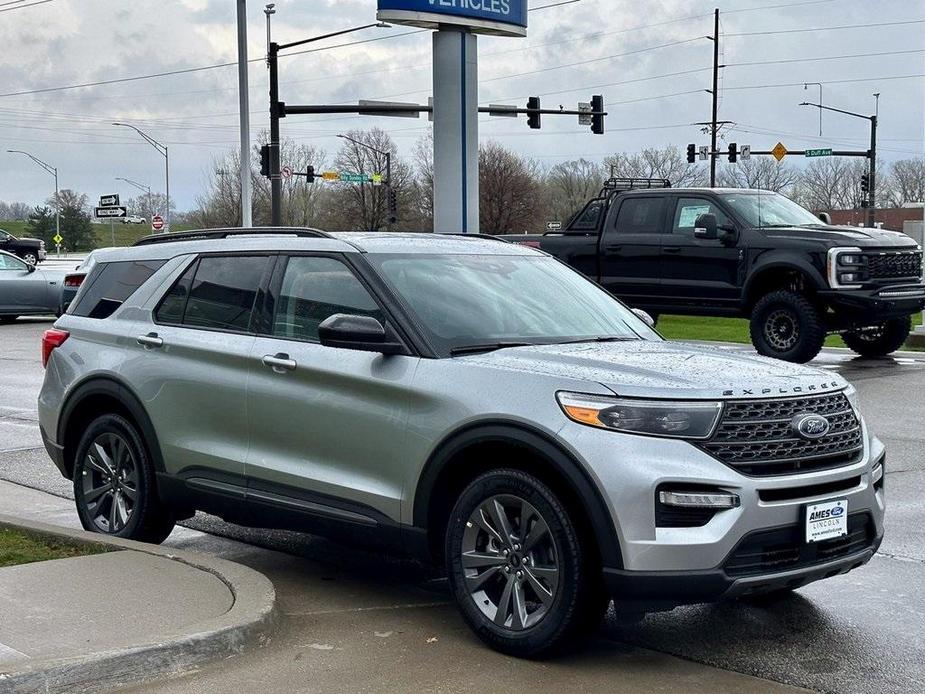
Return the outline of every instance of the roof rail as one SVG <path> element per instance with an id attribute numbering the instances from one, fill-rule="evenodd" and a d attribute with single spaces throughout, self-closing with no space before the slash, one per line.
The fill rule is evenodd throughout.
<path id="1" fill-rule="evenodd" d="M 671 188 L 671 183 L 668 179 L 646 178 L 612 177 L 604 182 L 604 189 L 608 191 L 622 191 L 638 189 L 667 188 Z"/>
<path id="2" fill-rule="evenodd" d="M 482 233 L 447 232 L 435 232 L 436 234 L 444 236 L 451 236 L 478 239 L 485 239 L 506 242 L 510 242 L 502 235 L 494 235 Z"/>
<path id="3" fill-rule="evenodd" d="M 237 236 L 257 236 L 261 235 L 282 236 L 293 236 L 305 238 L 333 238 L 329 233 L 313 228 L 263 227 L 255 228 L 230 228 L 198 230 L 149 235 L 138 240 L 132 245 L 139 246 L 186 241 L 222 239 Z"/>

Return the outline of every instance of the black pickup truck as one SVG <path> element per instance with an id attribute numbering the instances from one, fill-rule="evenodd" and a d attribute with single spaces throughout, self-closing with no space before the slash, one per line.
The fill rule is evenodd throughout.
<path id="1" fill-rule="evenodd" d="M 32 265 L 36 265 L 46 259 L 46 251 L 44 242 L 38 239 L 26 238 L 18 238 L 0 228 L 0 249 L 16 255 Z"/>
<path id="2" fill-rule="evenodd" d="M 746 189 L 674 189 L 667 180 L 613 179 L 561 231 L 515 238 L 516 242 L 540 248 L 594 279 L 618 298 L 657 317 L 661 314 L 749 317 L 752 342 L 760 354 L 803 364 L 818 355 L 827 334 L 840 333 L 849 347 L 863 356 L 883 356 L 901 348 L 909 334 L 912 315 L 925 307 L 925 285 L 922 274 L 922 249 L 906 234 L 876 229 L 834 226 L 784 196 L 766 191 Z"/>

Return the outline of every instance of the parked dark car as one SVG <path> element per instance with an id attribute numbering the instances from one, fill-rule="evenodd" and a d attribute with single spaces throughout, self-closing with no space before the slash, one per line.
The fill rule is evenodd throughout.
<path id="1" fill-rule="evenodd" d="M 922 275 L 922 249 L 906 234 L 878 229 L 833 226 L 784 196 L 767 191 L 746 189 L 673 189 L 667 181 L 614 179 L 560 232 L 517 238 L 518 242 L 544 249 L 600 283 L 618 298 L 655 316 L 663 313 L 750 318 L 752 342 L 760 354 L 798 363 L 808 362 L 820 352 L 827 334 L 840 334 L 850 348 L 864 356 L 883 356 L 901 348 L 909 334 L 912 315 L 925 307 L 925 286 Z"/>
<path id="2" fill-rule="evenodd" d="M 28 238 L 19 238 L 4 230 L 0 229 L 0 250 L 15 254 L 33 266 L 46 259 L 46 250 L 44 241 L 38 239 Z"/>

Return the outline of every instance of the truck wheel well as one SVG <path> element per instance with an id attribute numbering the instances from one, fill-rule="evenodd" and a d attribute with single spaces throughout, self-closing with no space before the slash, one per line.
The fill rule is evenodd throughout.
<path id="1" fill-rule="evenodd" d="M 138 428 L 138 424 L 129 409 L 118 399 L 111 395 L 103 393 L 96 393 L 82 398 L 74 408 L 72 414 L 67 421 L 63 439 L 65 462 L 69 478 L 73 478 L 76 450 L 84 431 L 95 419 L 104 414 L 115 414 L 121 416 Z"/>
<path id="2" fill-rule="evenodd" d="M 779 267 L 762 270 L 752 281 L 748 288 L 747 299 L 747 307 L 750 312 L 761 298 L 774 291 L 787 290 L 809 296 L 815 294 L 815 285 L 805 272 L 795 268 Z"/>
<path id="3" fill-rule="evenodd" d="M 580 495 L 566 475 L 544 456 L 538 452 L 513 441 L 491 440 L 471 444 L 457 451 L 446 461 L 430 491 L 427 506 L 427 538 L 431 556 L 439 566 L 444 564 L 444 538 L 451 513 L 457 499 L 468 484 L 480 475 L 493 469 L 510 468 L 522 471 L 535 476 L 554 490 L 568 511 L 583 537 L 589 539 L 588 550 L 594 553 L 595 560 L 600 562 L 600 553 L 593 524 L 587 509 L 590 500 L 583 502 Z"/>

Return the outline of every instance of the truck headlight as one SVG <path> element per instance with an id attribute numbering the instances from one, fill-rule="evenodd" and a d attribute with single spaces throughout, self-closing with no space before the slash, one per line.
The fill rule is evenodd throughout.
<path id="1" fill-rule="evenodd" d="M 829 284 L 833 289 L 853 289 L 860 288 L 864 282 L 869 280 L 867 259 L 860 248 L 852 247 L 835 247 L 828 250 L 827 265 L 827 273 Z"/>
<path id="2" fill-rule="evenodd" d="M 558 392 L 557 399 L 564 413 L 573 421 L 590 426 L 628 433 L 674 438 L 695 439 L 707 439 L 712 435 L 722 412 L 722 402 L 644 400 L 564 392 Z"/>

